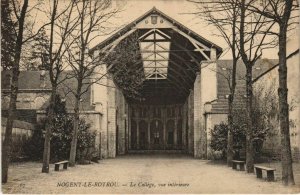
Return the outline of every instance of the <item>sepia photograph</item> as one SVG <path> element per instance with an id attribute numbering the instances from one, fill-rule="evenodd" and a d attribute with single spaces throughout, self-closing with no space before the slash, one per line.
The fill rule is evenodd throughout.
<path id="1" fill-rule="evenodd" d="M 299 0 L 1 0 L 1 194 L 300 194 L 300 35 Z"/>

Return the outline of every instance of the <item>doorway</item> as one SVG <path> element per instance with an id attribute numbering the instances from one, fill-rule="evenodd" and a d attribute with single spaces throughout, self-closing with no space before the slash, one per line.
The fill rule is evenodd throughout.
<path id="1" fill-rule="evenodd" d="M 150 144 L 150 148 L 156 150 L 163 149 L 163 123 L 159 120 L 154 120 L 151 122 L 150 129 L 151 135 Z"/>

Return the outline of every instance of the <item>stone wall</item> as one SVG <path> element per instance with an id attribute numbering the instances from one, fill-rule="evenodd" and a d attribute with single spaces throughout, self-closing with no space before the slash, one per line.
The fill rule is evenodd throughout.
<path id="1" fill-rule="evenodd" d="M 17 109 L 27 109 L 36 110 L 41 108 L 44 104 L 50 97 L 50 95 L 49 91 L 37 90 L 20 90 L 18 94 L 16 106 L 17 106 Z M 2 110 L 7 110 L 9 105 L 9 99 L 10 101 L 9 94 L 10 93 L 5 93 L 5 91 L 3 91 L 2 90 L 1 101 Z"/>
<path id="2" fill-rule="evenodd" d="M 222 122 L 227 123 L 227 114 L 221 114 L 207 113 L 205 116 L 205 127 L 207 134 L 207 159 L 214 159 L 215 157 L 214 153 L 211 148 L 210 146 L 211 140 L 211 132 L 214 127 Z"/>
<path id="3" fill-rule="evenodd" d="M 300 160 L 299 144 L 300 146 L 300 103 L 299 99 L 300 95 L 300 57 L 299 52 L 287 60 L 288 74 L 288 100 L 290 108 L 289 116 L 290 122 L 290 135 L 292 152 L 294 160 Z M 264 143 L 263 148 L 263 152 L 270 153 L 278 158 L 280 157 L 280 137 L 279 122 L 276 116 L 270 121 L 274 127 L 269 133 L 267 138 Z M 263 75 L 259 80 L 254 83 L 254 87 L 256 88 L 263 85 L 265 88 L 274 87 L 276 92 L 278 87 L 278 67 L 277 67 Z M 295 51 L 299 48 L 299 37 L 298 39 L 299 28 L 292 37 L 291 35 L 287 47 L 288 52 L 287 56 Z"/>

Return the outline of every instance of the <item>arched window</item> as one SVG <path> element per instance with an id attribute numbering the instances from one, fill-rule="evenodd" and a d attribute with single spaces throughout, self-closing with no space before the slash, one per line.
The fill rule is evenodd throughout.
<path id="1" fill-rule="evenodd" d="M 167 144 L 169 145 L 173 145 L 174 143 L 174 134 L 175 124 L 174 120 L 168 120 L 167 123 L 167 127 L 166 125 L 167 129 Z"/>

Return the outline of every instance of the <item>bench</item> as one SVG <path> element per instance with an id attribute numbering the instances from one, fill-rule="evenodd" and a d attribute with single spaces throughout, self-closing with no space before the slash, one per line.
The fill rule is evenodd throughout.
<path id="1" fill-rule="evenodd" d="M 241 171 L 245 171 L 245 166 L 244 168 L 245 162 L 246 161 L 232 160 L 232 169 L 238 170 L 237 167 L 238 164 L 239 166 L 239 170 Z"/>
<path id="2" fill-rule="evenodd" d="M 63 169 L 67 169 L 69 161 L 63 161 L 55 163 L 55 171 L 59 171 L 59 167 L 62 163 L 63 165 Z"/>
<path id="3" fill-rule="evenodd" d="M 274 168 L 262 166 L 256 165 L 254 166 L 255 168 L 255 170 L 257 178 L 263 178 L 262 175 L 262 170 L 265 170 L 267 173 L 267 180 L 270 181 L 275 181 L 274 172 L 276 169 Z"/>

